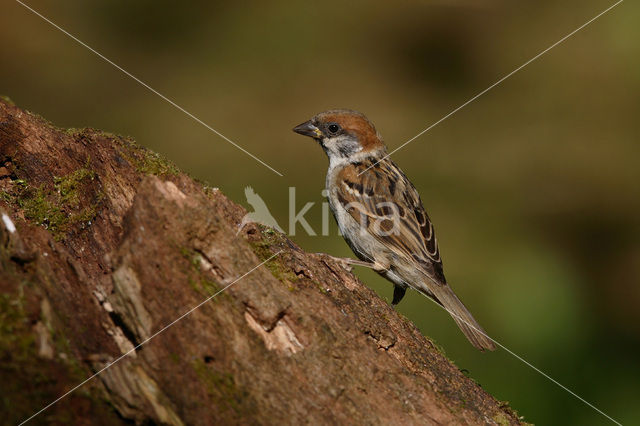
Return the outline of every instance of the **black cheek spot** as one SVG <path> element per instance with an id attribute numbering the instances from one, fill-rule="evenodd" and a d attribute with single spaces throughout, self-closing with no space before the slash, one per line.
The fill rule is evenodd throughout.
<path id="1" fill-rule="evenodd" d="M 347 157 L 353 153 L 353 151 L 352 147 L 343 145 L 341 146 L 339 146 L 338 149 L 339 152 L 342 157 Z"/>

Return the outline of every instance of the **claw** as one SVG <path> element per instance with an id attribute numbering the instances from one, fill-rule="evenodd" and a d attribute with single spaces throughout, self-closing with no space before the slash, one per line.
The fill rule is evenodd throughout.
<path id="1" fill-rule="evenodd" d="M 374 264 L 354 259 L 346 258 L 342 258 L 336 257 L 323 253 L 316 253 L 316 255 L 322 256 L 328 258 L 333 261 L 339 264 L 341 267 L 349 272 L 353 272 L 353 266 L 362 266 L 371 268 L 375 268 Z"/>

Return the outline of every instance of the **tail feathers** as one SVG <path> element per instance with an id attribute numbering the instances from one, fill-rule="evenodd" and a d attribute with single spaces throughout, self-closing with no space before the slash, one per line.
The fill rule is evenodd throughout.
<path id="1" fill-rule="evenodd" d="M 435 290 L 433 292 L 436 299 L 451 315 L 460 329 L 472 345 L 481 351 L 486 350 L 492 351 L 496 349 L 496 345 L 474 318 L 461 301 L 457 297 L 451 288 L 447 284 L 443 285 L 431 286 L 430 290 Z"/>

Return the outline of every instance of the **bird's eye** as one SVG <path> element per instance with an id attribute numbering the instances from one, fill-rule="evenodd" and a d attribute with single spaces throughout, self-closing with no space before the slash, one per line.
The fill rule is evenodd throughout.
<path id="1" fill-rule="evenodd" d="M 331 134 L 337 134 L 340 130 L 341 129 L 339 125 L 335 123 L 333 123 L 328 125 L 328 129 Z"/>

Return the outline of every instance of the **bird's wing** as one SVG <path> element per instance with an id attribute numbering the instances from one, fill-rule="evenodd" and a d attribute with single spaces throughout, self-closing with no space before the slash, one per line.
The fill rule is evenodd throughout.
<path id="1" fill-rule="evenodd" d="M 374 165 L 375 160 L 364 161 L 348 165 L 338 174 L 336 183 L 338 200 L 355 220 L 374 237 L 400 255 L 416 261 L 428 275 L 439 283 L 445 283 L 441 260 L 433 227 L 420 199 L 418 192 L 404 174 L 392 161 L 386 159 Z"/>
<path id="2" fill-rule="evenodd" d="M 414 260 L 417 269 L 424 273 L 428 278 L 422 282 L 426 287 L 421 286 L 417 283 L 412 283 L 413 287 L 433 298 L 449 312 L 464 334 L 474 346 L 481 350 L 495 350 L 495 344 L 473 317 L 446 282 L 443 272 L 442 264 L 433 227 L 425 211 L 416 189 L 397 166 L 389 160 L 384 160 L 376 165 L 374 160 L 351 164 L 339 172 L 336 183 L 338 201 L 359 225 L 399 256 Z"/>

